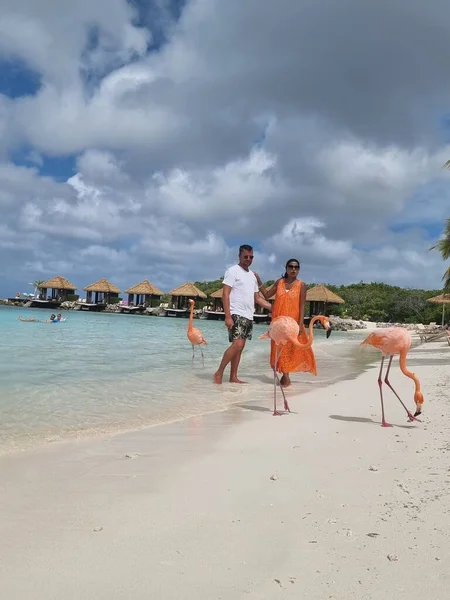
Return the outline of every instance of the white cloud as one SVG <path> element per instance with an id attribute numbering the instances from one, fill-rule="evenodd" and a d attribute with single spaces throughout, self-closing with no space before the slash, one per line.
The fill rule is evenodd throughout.
<path id="1" fill-rule="evenodd" d="M 6 256 L 2 281 L 17 281 L 62 271 L 82 285 L 106 275 L 123 287 L 147 277 L 166 290 L 187 279 L 217 278 L 236 257 L 238 243 L 250 241 L 256 244 L 255 268 L 268 278 L 279 276 L 288 257 L 297 256 L 302 262 L 302 276 L 309 281 L 347 282 L 379 279 L 404 285 L 439 286 L 442 267 L 438 255 L 429 252 L 431 230 L 436 233 L 448 211 L 447 175 L 440 168 L 449 153 L 435 125 L 449 92 L 445 59 L 450 30 L 450 8 L 439 0 L 441 28 L 420 45 L 417 40 L 424 32 L 422 25 L 437 7 L 413 5 L 406 15 L 395 0 L 388 14 L 373 0 L 362 3 L 352 0 L 345 14 L 336 2 L 315 3 L 284 0 L 277 4 L 252 0 L 189 0 L 179 22 L 170 22 L 168 3 L 154 4 L 159 18 L 135 12 L 125 0 L 83 0 L 62 10 L 56 0 L 3 0 L 0 28 L 0 57 L 20 60 L 37 74 L 42 84 L 36 95 L 13 99 L 0 96 L 0 203 L 4 217 L 1 246 Z M 48 156 L 76 156 L 76 173 L 64 183 L 40 175 Z M 147 55 L 147 45 L 159 36 L 163 27 L 167 42 L 156 52 Z M 10 163 L 24 143 L 29 169 Z"/>

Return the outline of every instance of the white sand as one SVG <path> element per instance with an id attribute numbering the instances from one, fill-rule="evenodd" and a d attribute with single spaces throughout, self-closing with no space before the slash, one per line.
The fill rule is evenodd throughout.
<path id="1" fill-rule="evenodd" d="M 450 564 L 450 524 L 448 494 L 450 481 L 449 374 L 450 348 L 445 343 L 427 344 L 411 351 L 411 368 L 421 377 L 425 398 L 423 424 L 409 425 L 395 397 L 386 389 L 387 418 L 397 426 L 391 429 L 381 429 L 376 369 L 371 369 L 353 381 L 345 381 L 291 401 L 296 414 L 276 418 L 266 411 L 236 409 L 188 422 L 80 444 L 60 444 L 28 456 L 7 457 L 0 461 L 0 590 L 4 600 L 216 600 L 296 598 L 350 600 L 446 600 L 449 596 Z M 412 383 L 400 374 L 396 361 L 391 379 L 412 409 Z M 397 555 L 398 561 L 390 561 L 387 555 Z M 127 460 L 125 454 L 140 454 Z M 266 404 L 270 407 L 270 387 Z"/>

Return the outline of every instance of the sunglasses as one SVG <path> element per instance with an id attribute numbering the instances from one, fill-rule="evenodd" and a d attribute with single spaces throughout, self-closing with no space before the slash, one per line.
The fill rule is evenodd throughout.
<path id="1" fill-rule="evenodd" d="M 288 266 L 287 264 L 287 268 L 292 269 L 299 270 L 300 268 L 300 266 L 298 265 L 289 264 Z"/>
<path id="2" fill-rule="evenodd" d="M 243 259 L 245 259 L 248 260 L 246 259 L 253 260 L 254 258 L 254 256 L 252 255 L 245 255 L 244 254 Z"/>

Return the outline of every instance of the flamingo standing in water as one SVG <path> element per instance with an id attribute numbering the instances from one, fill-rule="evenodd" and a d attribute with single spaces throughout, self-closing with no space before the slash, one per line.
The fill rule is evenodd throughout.
<path id="1" fill-rule="evenodd" d="M 421 391 L 420 382 L 416 375 L 408 370 L 406 366 L 406 358 L 412 342 L 411 335 L 405 328 L 399 327 L 392 327 L 388 328 L 380 328 L 368 335 L 361 345 L 370 345 L 381 351 L 382 355 L 378 381 L 380 395 L 382 415 L 382 427 L 391 427 L 392 425 L 386 422 L 385 418 L 382 387 L 382 374 L 384 361 L 386 356 L 390 356 L 388 365 L 384 381 L 393 392 L 407 413 L 409 421 L 421 421 L 415 417 L 421 414 L 424 400 L 423 395 Z M 400 368 L 404 375 L 412 379 L 415 385 L 414 401 L 416 405 L 416 410 L 414 415 L 410 412 L 397 393 L 389 381 L 389 374 L 393 358 L 395 354 L 399 354 L 399 362 Z"/>
<path id="2" fill-rule="evenodd" d="M 296 346 L 306 349 L 310 347 L 314 340 L 313 326 L 315 322 L 319 321 L 327 331 L 326 336 L 329 337 L 331 333 L 331 326 L 328 318 L 322 315 L 319 315 L 312 318 L 309 325 L 308 343 L 303 344 L 298 341 L 299 331 L 299 325 L 292 317 L 286 316 L 280 316 L 275 318 L 271 323 L 267 332 L 260 336 L 259 339 L 270 339 L 274 341 L 276 345 L 276 354 L 273 368 L 274 376 L 274 416 L 282 414 L 277 410 L 276 399 L 276 387 L 278 381 L 283 397 L 285 411 L 290 412 L 289 405 L 287 401 L 283 387 L 281 386 L 277 371 L 278 361 L 284 346 L 287 342 L 291 342 Z"/>
<path id="3" fill-rule="evenodd" d="M 194 362 L 195 352 L 195 346 L 208 345 L 200 329 L 193 327 L 193 320 L 195 300 L 189 299 L 190 307 L 190 314 L 187 333 L 187 337 L 192 345 L 192 363 Z M 204 366 L 204 357 L 203 353 L 202 348 L 200 348 L 203 366 Z"/>

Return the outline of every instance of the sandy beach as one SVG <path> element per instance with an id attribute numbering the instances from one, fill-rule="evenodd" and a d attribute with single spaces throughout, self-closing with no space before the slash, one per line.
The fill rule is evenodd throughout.
<path id="1" fill-rule="evenodd" d="M 13 600 L 104 600 L 193 599 L 218 600 L 295 598 L 357 600 L 447 600 L 450 577 L 449 513 L 450 453 L 450 346 L 439 341 L 411 349 L 408 366 L 420 377 L 425 398 L 423 423 L 410 424 L 396 398 L 386 389 L 386 417 L 395 427 L 381 429 L 376 366 L 355 378 L 296 397 L 290 392 L 292 414 L 275 418 L 271 414 L 271 389 L 268 385 L 266 403 L 252 404 L 166 426 L 91 440 L 57 444 L 35 452 L 0 459 L 0 578 L 3 598 Z M 413 409 L 413 383 L 402 375 L 395 360 L 391 380 L 409 406 Z"/>

